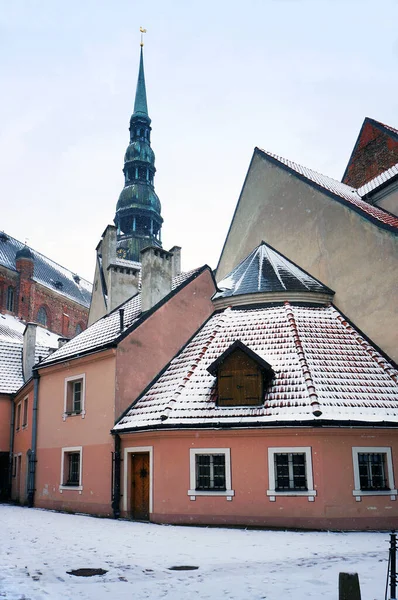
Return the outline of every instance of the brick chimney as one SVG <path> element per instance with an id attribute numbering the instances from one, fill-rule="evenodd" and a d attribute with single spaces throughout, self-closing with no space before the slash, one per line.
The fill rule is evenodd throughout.
<path id="1" fill-rule="evenodd" d="M 27 381 L 32 375 L 32 369 L 35 363 L 35 350 L 36 344 L 37 324 L 28 322 L 26 325 L 23 335 L 23 373 L 24 381 Z"/>
<path id="2" fill-rule="evenodd" d="M 19 273 L 18 303 L 16 313 L 19 318 L 29 322 L 30 316 L 30 307 L 32 306 L 31 297 L 31 290 L 33 282 L 34 262 L 34 257 L 29 248 L 26 245 L 16 253 L 16 269 Z"/>
<path id="3" fill-rule="evenodd" d="M 141 272 L 141 306 L 143 312 L 148 311 L 161 300 L 171 291 L 172 287 L 173 255 L 170 253 L 156 246 L 150 246 L 141 250 L 141 261 L 142 265 Z"/>

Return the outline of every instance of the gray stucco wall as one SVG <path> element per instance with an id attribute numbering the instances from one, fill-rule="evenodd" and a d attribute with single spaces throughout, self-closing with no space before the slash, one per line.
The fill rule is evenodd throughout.
<path id="1" fill-rule="evenodd" d="M 336 292 L 334 302 L 340 310 L 393 359 L 398 360 L 398 329 L 397 292 L 398 238 L 393 232 L 383 229 L 265 158 L 262 154 L 255 152 L 217 269 L 217 281 L 225 276 L 263 240 L 267 242 Z"/>

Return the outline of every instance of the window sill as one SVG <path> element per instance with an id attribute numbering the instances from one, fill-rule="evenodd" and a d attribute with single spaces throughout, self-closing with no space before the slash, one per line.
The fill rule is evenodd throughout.
<path id="1" fill-rule="evenodd" d="M 81 494 L 82 490 L 83 490 L 83 486 L 79 485 L 80 486 L 68 485 L 60 485 L 59 488 L 60 493 L 62 493 L 64 490 L 77 491 Z"/>
<path id="2" fill-rule="evenodd" d="M 84 410 L 83 410 L 79 412 L 64 412 L 62 417 L 64 421 L 68 418 L 73 417 L 77 417 L 81 416 L 81 418 L 85 418 L 86 411 Z"/>
<path id="3" fill-rule="evenodd" d="M 222 491 L 216 490 L 194 490 L 190 489 L 187 493 L 189 495 L 191 500 L 196 500 L 196 496 L 211 496 L 226 497 L 230 502 L 235 493 L 234 490 L 226 490 Z"/>
<path id="4" fill-rule="evenodd" d="M 389 490 L 368 490 L 353 490 L 352 494 L 356 497 L 357 501 L 360 501 L 361 497 L 368 496 L 390 496 L 391 500 L 395 500 L 398 493 L 397 489 L 393 489 Z"/>
<path id="5" fill-rule="evenodd" d="M 267 490 L 266 493 L 270 501 L 276 501 L 276 497 L 307 497 L 309 502 L 313 502 L 317 494 L 316 490 L 307 490 L 303 491 L 295 490 L 279 491 L 271 490 Z"/>

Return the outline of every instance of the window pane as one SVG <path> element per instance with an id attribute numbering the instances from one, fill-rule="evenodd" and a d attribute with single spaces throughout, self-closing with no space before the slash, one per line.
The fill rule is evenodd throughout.
<path id="1" fill-rule="evenodd" d="M 210 455 L 196 455 L 196 477 L 197 489 L 210 489 Z"/>
<path id="2" fill-rule="evenodd" d="M 225 482 L 225 457 L 224 453 L 219 455 L 215 455 L 211 457 L 213 460 L 213 485 L 214 489 L 224 490 L 226 489 Z"/>
<path id="3" fill-rule="evenodd" d="M 365 491 L 374 490 L 385 490 L 389 489 L 386 472 L 385 463 L 386 453 L 358 453 L 358 460 L 360 483 L 360 488 Z"/>
<path id="4" fill-rule="evenodd" d="M 70 453 L 68 456 L 69 462 L 69 466 L 68 479 L 67 484 L 72 485 L 79 485 L 80 457 L 80 453 Z"/>
<path id="5" fill-rule="evenodd" d="M 289 469 L 288 454 L 281 454 L 279 453 L 274 455 L 275 466 L 276 484 L 276 490 L 280 490 L 289 489 Z"/>
<path id="6" fill-rule="evenodd" d="M 299 490 L 307 491 L 306 472 L 306 458 L 304 453 L 274 453 L 275 479 L 275 487 L 276 491 Z"/>
<path id="7" fill-rule="evenodd" d="M 81 410 L 81 381 L 75 381 L 73 385 L 73 412 L 80 412 Z"/>
<path id="8" fill-rule="evenodd" d="M 220 454 L 218 455 L 196 455 L 196 490 L 226 490 L 225 481 L 225 454 Z"/>

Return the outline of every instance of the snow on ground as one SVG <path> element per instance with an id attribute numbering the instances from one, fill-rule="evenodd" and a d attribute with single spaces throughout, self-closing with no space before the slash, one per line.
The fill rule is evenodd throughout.
<path id="1" fill-rule="evenodd" d="M 221 600 L 281 600 L 287 598 L 294 600 L 336 600 L 338 596 L 338 572 L 358 572 L 361 584 L 362 600 L 384 600 L 388 558 L 388 534 L 356 532 L 347 533 L 274 531 L 170 526 L 95 518 L 82 515 L 72 515 L 0 504 L 0 599 L 13 600 L 141 600 L 145 599 L 194 600 L 214 599 Z M 85 578 L 68 575 L 68 570 L 88 567 L 107 569 L 106 575 Z M 168 568 L 177 565 L 199 566 L 196 571 L 172 571 Z"/>

